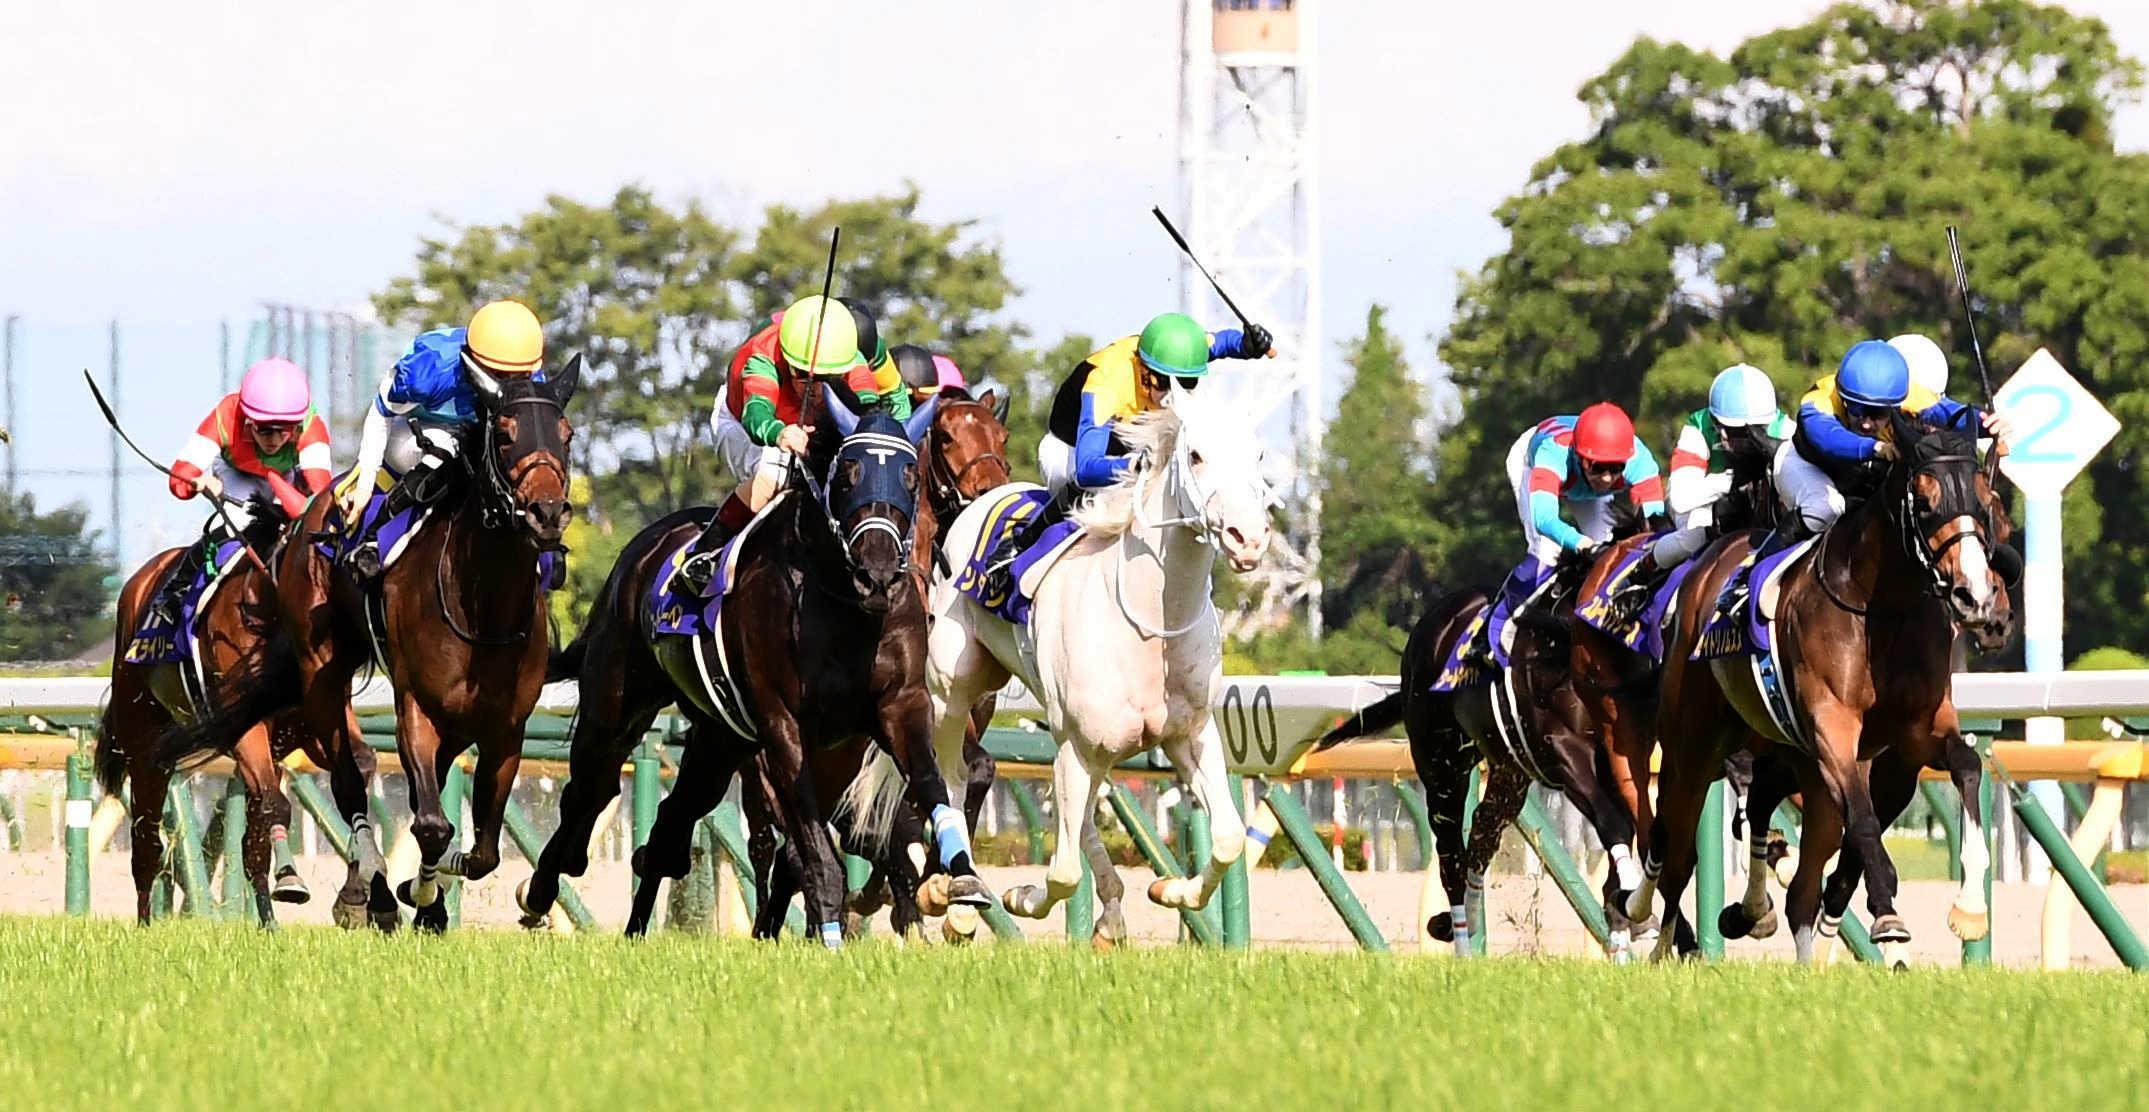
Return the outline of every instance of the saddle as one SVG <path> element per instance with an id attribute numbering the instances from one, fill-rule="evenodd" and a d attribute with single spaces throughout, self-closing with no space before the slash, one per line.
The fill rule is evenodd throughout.
<path id="1" fill-rule="evenodd" d="M 1647 546 L 1640 546 L 1623 555 L 1620 561 L 1593 592 L 1579 602 L 1575 611 L 1577 618 L 1620 643 L 1631 651 L 1644 654 L 1659 662 L 1663 659 L 1665 633 L 1673 616 L 1678 592 L 1695 565 L 1691 560 L 1681 563 L 1654 589 L 1635 621 L 1619 622 L 1612 602 L 1629 575 L 1649 551 Z"/>
<path id="2" fill-rule="evenodd" d="M 442 504 L 445 500 L 410 506 L 384 520 L 387 498 L 397 480 L 383 468 L 376 476 L 375 487 L 356 521 L 343 521 L 341 507 L 343 497 L 356 481 L 355 469 L 340 474 L 330 486 L 334 496 L 326 521 L 326 535 L 316 537 L 317 548 L 332 561 L 340 561 L 369 529 L 374 535 L 384 571 L 402 554 L 431 517 L 433 507 Z"/>
<path id="3" fill-rule="evenodd" d="M 1047 572 L 1083 532 L 1078 522 L 1068 518 L 1045 526 L 1024 544 L 1017 539 L 1050 506 L 1051 496 L 1044 488 L 1031 484 L 1009 484 L 985 503 L 985 520 L 969 553 L 965 553 L 954 581 L 955 589 L 998 617 L 1018 625 L 1028 622 L 1035 593 Z"/>
<path id="4" fill-rule="evenodd" d="M 1783 576 L 1798 559 L 1812 548 L 1818 538 L 1806 538 L 1757 561 L 1758 548 L 1748 554 L 1719 591 L 1713 611 L 1689 657 L 1697 661 L 1732 655 L 1771 652 L 1773 625 Z"/>
<path id="5" fill-rule="evenodd" d="M 775 495 L 718 553 L 718 566 L 705 597 L 675 581 L 678 566 L 694 542 L 690 534 L 662 559 L 640 610 L 645 631 L 653 644 L 668 642 L 690 654 L 704 709 L 718 715 L 740 736 L 751 739 L 757 735 L 732 672 L 722 633 L 723 604 L 736 580 L 745 542 L 791 494 L 788 490 Z M 714 645 L 715 661 L 708 660 L 707 645 Z"/>
<path id="6" fill-rule="evenodd" d="M 219 539 L 209 558 L 184 588 L 177 623 L 167 625 L 146 607 L 121 657 L 129 664 L 153 664 L 194 661 L 198 621 L 209 599 L 231 570 L 243 559 L 244 542 L 237 538 Z M 167 569 L 152 587 L 151 595 L 163 586 L 173 569 Z"/>

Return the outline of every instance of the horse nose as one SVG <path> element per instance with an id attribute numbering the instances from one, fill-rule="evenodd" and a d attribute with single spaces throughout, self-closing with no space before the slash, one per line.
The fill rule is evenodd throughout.
<path id="1" fill-rule="evenodd" d="M 533 518 L 542 529 L 556 533 L 564 530 L 571 516 L 571 504 L 564 500 L 548 500 L 533 503 L 530 508 Z"/>
<path id="2" fill-rule="evenodd" d="M 1248 541 L 1241 530 L 1236 526 L 1228 526 L 1225 531 L 1228 538 L 1234 546 L 1243 547 Z"/>

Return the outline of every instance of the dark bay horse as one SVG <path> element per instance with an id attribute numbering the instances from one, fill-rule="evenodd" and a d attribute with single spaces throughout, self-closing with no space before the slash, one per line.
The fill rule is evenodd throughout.
<path id="1" fill-rule="evenodd" d="M 256 670 L 278 629 L 273 585 L 245 552 L 206 597 L 196 621 L 200 684 L 184 673 L 189 663 L 152 660 L 129 649 L 143 612 L 162 577 L 184 550 L 170 549 L 154 556 L 126 581 L 119 594 L 111 695 L 102 712 L 94 762 L 101 785 L 116 798 L 130 781 L 131 852 L 139 921 L 151 920 L 151 889 L 164 861 L 161 827 L 172 769 L 158 760 L 157 739 L 177 722 L 195 717 L 199 700 L 228 701 L 227 680 Z M 311 896 L 293 862 L 285 839 L 292 809 L 280 785 L 278 760 L 299 748 L 323 767 L 329 759 L 319 743 L 287 714 L 249 728 L 232 750 L 235 772 L 246 789 L 247 805 L 242 857 L 260 926 L 275 927 L 274 903 L 304 904 Z M 270 553 L 280 531 L 280 514 L 264 514 L 247 533 L 255 552 Z M 354 868 L 347 896 L 359 891 Z"/>
<path id="2" fill-rule="evenodd" d="M 361 743 L 347 709 L 352 678 L 378 654 L 396 693 L 397 749 L 406 775 L 421 858 L 419 875 L 399 893 L 415 907 L 414 926 L 438 932 L 448 924 L 440 877 L 482 878 L 497 867 L 504 810 L 519 767 L 525 725 L 543 685 L 549 641 L 539 554 L 558 551 L 570 514 L 566 449 L 573 433 L 564 411 L 580 380 L 579 355 L 555 376 L 492 376 L 466 364 L 477 397 L 478 425 L 461 442 L 466 482 L 432 510 L 430 519 L 382 576 L 377 625 L 364 590 L 316 544 L 288 544 L 279 562 L 279 607 L 294 650 L 255 678 L 237 713 L 211 717 L 172 734 L 168 754 L 229 749 L 238 733 L 267 714 L 297 704 L 307 729 L 327 740 L 332 784 L 339 810 L 348 818 L 374 913 L 394 909 L 354 754 Z M 472 793 L 475 839 L 468 853 L 451 848 L 456 830 L 441 806 L 440 785 L 457 757 L 475 744 L 478 754 Z M 308 538 L 333 535 L 330 499 L 318 499 L 300 524 Z"/>
<path id="3" fill-rule="evenodd" d="M 1966 818 L 1962 884 L 1949 917 L 1951 930 L 1967 940 L 1982 937 L 1989 925 L 1982 880 L 1987 867 L 1978 757 L 1962 737 L 1951 694 L 1953 644 L 1958 626 L 1987 648 L 2005 641 L 2011 623 L 2004 585 L 1987 560 L 2007 528 L 1978 466 L 1972 433 L 1923 429 L 1897 417 L 1893 435 L 1899 454 L 1870 498 L 1847 511 L 1784 571 L 1774 603 L 1774 643 L 1787 694 L 1789 722 L 1781 725 L 1758 681 L 1751 655 L 1689 660 L 1728 580 L 1754 544 L 1750 535 L 1726 536 L 1707 549 L 1682 587 L 1666 655 L 1660 716 L 1664 762 L 1649 850 L 1668 907 L 1676 905 L 1694 867 L 1693 841 L 1703 796 L 1726 754 L 1753 744 L 1797 772 L 1805 801 L 1805 838 L 1785 909 L 1802 962 L 1812 960 L 1822 864 L 1841 836 L 1845 851 L 1829 892 L 1844 904 L 1861 876 L 1866 886 L 1874 939 L 1891 965 L 1904 964 L 1911 932 L 1895 911 L 1896 873 L 1881 838 L 1886 823 L 1907 803 L 1921 766 L 1947 771 L 1961 796 Z M 1645 883 L 1629 910 L 1644 908 L 1652 894 Z M 1757 769 L 1753 815 L 1765 788 Z M 1756 584 L 1754 605 L 1768 605 Z"/>
<path id="4" fill-rule="evenodd" d="M 1509 669 L 1495 671 L 1488 680 L 1440 693 L 1432 688 L 1457 645 L 1492 602 L 1489 592 L 1470 589 L 1436 601 L 1415 625 L 1401 656 L 1399 691 L 1336 727 L 1321 740 L 1323 746 L 1404 724 L 1418 776 L 1426 788 L 1441 878 L 1452 905 L 1429 920 L 1426 930 L 1439 940 L 1453 939 L 1460 955 L 1474 953 L 1470 932 L 1484 930 L 1483 891 L 1485 876 L 1506 826 L 1519 814 L 1532 781 L 1554 787 L 1579 809 L 1605 847 L 1627 847 L 1635 836 L 1628 810 L 1612 791 L 1612 775 L 1569 677 L 1570 616 L 1536 603 L 1515 620 Z M 1604 892 L 1615 944 L 1632 929 L 1617 898 L 1619 849 Z M 1465 840 L 1462 824 L 1470 772 L 1482 757 L 1487 768 L 1482 797 Z M 1584 563 L 1570 560 L 1553 573 L 1552 597 L 1569 601 Z"/>
<path id="5" fill-rule="evenodd" d="M 659 710 L 675 702 L 692 724 L 678 777 L 634 866 L 641 879 L 628 932 L 645 931 L 660 879 L 686 875 L 692 824 L 716 805 L 734 773 L 753 763 L 746 790 L 780 822 L 816 934 L 829 946 L 841 944 L 844 891 L 841 863 L 825 823 L 848 781 L 824 784 L 816 774 L 825 751 L 865 736 L 891 752 L 905 773 L 918 812 L 955 837 L 942 840 L 941 864 L 953 875 L 950 897 L 965 903 L 990 900 L 971 865 L 959 818 L 949 809 L 930 741 L 929 707 L 923 681 L 925 614 L 911 571 L 911 530 L 919 479 L 913 436 L 934 419 L 932 402 L 914 414 L 908 427 L 877 411 L 857 418 L 832 398 L 823 403 L 811 457 L 737 545 L 736 566 L 715 635 L 661 636 L 650 630 L 647 601 L 670 556 L 688 539 L 707 510 L 680 511 L 647 527 L 625 547 L 578 640 L 562 655 L 576 668 L 583 696 L 572 735 L 570 780 L 561 798 L 561 824 L 541 855 L 523 901 L 531 919 L 543 916 L 557 897 L 559 877 L 584 871 L 591 823 L 617 789 L 619 764 Z"/>

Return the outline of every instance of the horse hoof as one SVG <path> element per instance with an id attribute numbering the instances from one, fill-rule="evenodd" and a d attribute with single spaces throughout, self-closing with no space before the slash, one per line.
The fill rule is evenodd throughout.
<path id="1" fill-rule="evenodd" d="M 1426 921 L 1425 928 L 1427 935 L 1435 941 L 1443 943 L 1453 942 L 1454 935 L 1452 913 L 1443 911 L 1432 916 Z"/>
<path id="2" fill-rule="evenodd" d="M 1954 935 L 1964 941 L 1976 941 L 1985 938 L 1989 931 L 1989 914 L 1985 912 L 1971 912 L 1958 907 L 1951 907 L 1948 916 L 1948 927 Z"/>
<path id="3" fill-rule="evenodd" d="M 1754 921 L 1749 918 L 1742 905 L 1735 904 L 1724 907 L 1719 914 L 1718 923 L 1719 932 L 1725 940 L 1740 939 L 1748 937 L 1754 926 Z"/>
<path id="4" fill-rule="evenodd" d="M 414 908 L 420 907 L 415 901 L 413 892 L 414 880 L 407 879 L 398 884 L 394 890 L 396 898 L 404 905 Z"/>
<path id="5" fill-rule="evenodd" d="M 957 904 L 950 908 L 944 922 L 944 928 L 953 930 L 968 938 L 975 936 L 981 923 L 981 917 L 975 905 Z"/>
<path id="6" fill-rule="evenodd" d="M 1772 903 L 1759 919 L 1754 921 L 1748 936 L 1755 940 L 1764 940 L 1772 937 L 1778 932 L 1780 925 L 1779 916 Z"/>
<path id="7" fill-rule="evenodd" d="M 270 898 L 275 902 L 302 905 L 310 902 L 311 892 L 294 869 L 278 873 Z"/>
<path id="8" fill-rule="evenodd" d="M 975 910 L 991 906 L 992 898 L 989 890 L 977 876 L 961 876 L 952 878 L 947 885 L 945 898 L 952 907 L 967 909 L 974 915 Z M 947 914 L 956 914 L 952 909 Z"/>
<path id="9" fill-rule="evenodd" d="M 1101 954 L 1113 952 L 1119 945 L 1117 940 L 1101 932 L 1092 933 L 1090 941 L 1092 951 Z"/>
<path id="10" fill-rule="evenodd" d="M 1041 910 L 1031 910 L 1042 906 L 1041 891 L 1034 886 L 1024 885 L 1009 888 L 1002 893 L 1001 902 L 1011 915 L 1041 920 L 1046 913 Z"/>
<path id="11" fill-rule="evenodd" d="M 951 879 L 946 873 L 940 873 L 926 879 L 917 890 L 914 901 L 920 913 L 928 917 L 946 916 L 950 905 Z"/>
<path id="12" fill-rule="evenodd" d="M 348 902 L 339 900 L 332 905 L 331 916 L 334 925 L 347 930 L 355 930 L 362 929 L 368 925 L 368 907 L 364 901 Z"/>
<path id="13" fill-rule="evenodd" d="M 1171 886 L 1171 878 L 1160 878 L 1152 883 L 1147 889 L 1147 896 L 1150 901 L 1161 906 L 1174 907 L 1180 906 L 1169 898 Z"/>
<path id="14" fill-rule="evenodd" d="M 1877 944 L 1901 943 L 1906 945 L 1912 937 L 1906 923 L 1900 916 L 1891 914 L 1876 919 L 1872 925 L 1870 933 L 1871 940 Z"/>
<path id="15" fill-rule="evenodd" d="M 943 920 L 941 931 L 944 942 L 952 946 L 967 946 L 974 941 L 973 936 L 960 931 L 951 919 Z"/>
<path id="16" fill-rule="evenodd" d="M 432 905 L 415 909 L 412 920 L 413 928 L 425 933 L 436 934 L 444 934 L 448 927 L 448 917 L 445 899 L 436 899 Z"/>

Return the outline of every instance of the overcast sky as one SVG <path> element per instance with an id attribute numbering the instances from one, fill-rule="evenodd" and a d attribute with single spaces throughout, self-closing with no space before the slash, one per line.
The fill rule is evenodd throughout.
<path id="1" fill-rule="evenodd" d="M 408 267 L 419 237 L 452 222 L 505 221 L 557 191 L 595 202 L 633 180 L 672 200 L 697 197 L 742 225 L 769 201 L 803 204 L 919 183 L 931 218 L 978 220 L 1026 291 L 1016 312 L 1040 336 L 1122 334 L 1176 299 L 1172 250 L 1145 212 L 1175 198 L 1178 3 L 1162 0 L 992 4 L 891 0 L 872 3 L 518 3 L 190 5 L 76 1 L 0 4 L 0 311 L 23 314 L 28 371 L 24 419 L 82 416 L 78 386 L 61 395 L 42 381 L 89 360 L 94 323 L 122 317 L 137 355 L 154 361 L 160 334 L 196 336 L 220 317 L 249 318 L 261 300 L 348 307 Z M 1642 33 L 1725 51 L 1747 36 L 1818 12 L 1812 0 L 1536 0 L 1492 5 L 1353 0 L 1322 7 L 1326 328 L 1332 341 L 1357 332 L 1368 301 L 1383 301 L 1421 371 L 1451 312 L 1455 278 L 1503 246 L 1491 209 L 1523 183 L 1532 162 L 1588 124 L 1574 92 Z M 210 397 L 162 394 L 130 365 L 129 416 L 144 443 L 175 443 Z M 2070 6 L 2106 17 L 2127 53 L 2149 57 L 2149 5 L 2136 0 L 2079 0 Z M 26 427 L 25 467 L 81 448 Z M 2122 144 L 2144 147 L 2149 120 L 2138 107 L 2121 116 Z"/>

